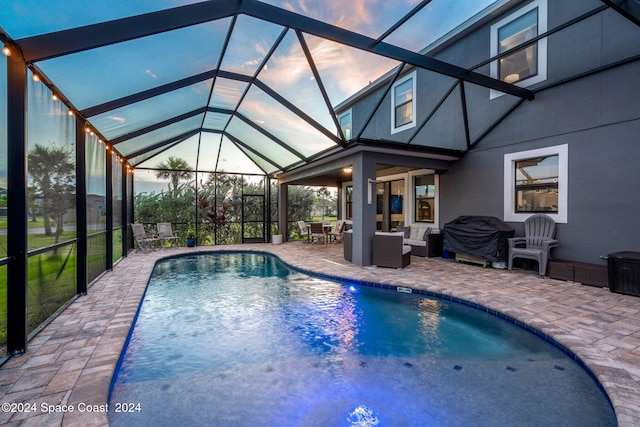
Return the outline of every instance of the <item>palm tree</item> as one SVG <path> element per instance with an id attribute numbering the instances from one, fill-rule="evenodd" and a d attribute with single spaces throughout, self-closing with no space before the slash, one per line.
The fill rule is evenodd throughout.
<path id="1" fill-rule="evenodd" d="M 33 181 L 33 188 L 30 192 L 34 203 L 36 199 L 40 200 L 46 236 L 53 235 L 51 228 L 51 218 L 56 222 L 55 243 L 58 243 L 58 239 L 63 231 L 63 217 L 68 209 L 73 208 L 75 199 L 75 166 L 72 153 L 66 149 L 54 146 L 42 146 L 38 144 L 28 154 L 28 171 Z"/>
<path id="2" fill-rule="evenodd" d="M 158 163 L 155 167 L 159 170 L 156 173 L 156 177 L 160 179 L 170 179 L 173 188 L 173 192 L 177 193 L 180 180 L 191 180 L 194 175 L 193 170 L 186 160 L 171 155 L 165 162 Z"/>

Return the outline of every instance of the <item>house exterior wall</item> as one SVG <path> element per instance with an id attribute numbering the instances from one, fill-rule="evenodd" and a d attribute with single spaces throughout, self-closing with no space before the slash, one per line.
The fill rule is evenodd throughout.
<path id="1" fill-rule="evenodd" d="M 468 109 L 470 150 L 450 170 L 440 176 L 440 216 L 442 225 L 460 215 L 489 215 L 504 219 L 504 154 L 567 144 L 568 148 L 568 188 L 567 221 L 558 224 L 557 235 L 561 245 L 553 252 L 555 258 L 594 263 L 604 263 L 600 256 L 623 250 L 640 251 L 640 191 L 640 58 L 609 68 L 600 68 L 640 55 L 640 28 L 609 8 L 548 37 L 548 56 L 547 79 L 528 88 L 536 92 L 535 100 L 522 102 L 506 94 L 490 100 L 489 89 L 465 83 L 464 88 Z M 407 142 L 416 145 L 466 149 L 466 142 L 460 98 L 460 87 L 456 87 L 429 122 L 411 139 L 418 128 L 391 135 L 390 115 L 391 99 L 389 92 L 362 137 Z M 490 26 L 527 2 L 515 2 L 516 8 L 483 24 L 436 51 L 435 57 L 464 67 L 472 67 L 490 56 Z M 455 83 L 452 79 L 418 69 L 416 94 L 418 125 L 432 112 L 434 106 Z M 548 30 L 603 5 L 597 0 L 574 1 L 548 0 Z M 366 116 L 379 96 L 380 88 L 376 94 L 358 100 L 351 106 L 355 136 L 363 124 L 356 118 Z M 523 224 L 509 221 L 519 235 L 523 235 Z M 489 64 L 476 70 L 488 75 Z"/>

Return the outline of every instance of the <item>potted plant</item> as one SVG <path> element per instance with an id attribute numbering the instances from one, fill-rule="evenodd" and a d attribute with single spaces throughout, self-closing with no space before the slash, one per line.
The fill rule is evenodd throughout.
<path id="1" fill-rule="evenodd" d="M 195 247 L 196 245 L 196 234 L 195 229 L 191 226 L 190 226 L 187 231 L 186 240 L 187 247 Z"/>

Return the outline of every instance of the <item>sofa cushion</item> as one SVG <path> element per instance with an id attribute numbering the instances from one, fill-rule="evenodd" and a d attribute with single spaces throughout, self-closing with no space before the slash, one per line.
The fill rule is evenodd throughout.
<path id="1" fill-rule="evenodd" d="M 374 233 L 377 235 L 388 236 L 402 236 L 404 239 L 404 232 L 401 231 L 397 232 L 382 232 L 378 231 Z"/>
<path id="2" fill-rule="evenodd" d="M 421 228 L 413 226 L 412 225 L 410 234 L 409 239 L 414 240 L 418 240 L 421 238 L 420 229 Z"/>
<path id="3" fill-rule="evenodd" d="M 411 252 L 411 246 L 407 245 L 403 245 L 403 253 L 402 251 L 403 255 L 404 255 Z"/>
<path id="4" fill-rule="evenodd" d="M 428 243 L 424 240 L 423 240 L 403 239 L 403 243 L 406 245 L 419 246 L 426 246 L 427 244 Z"/>

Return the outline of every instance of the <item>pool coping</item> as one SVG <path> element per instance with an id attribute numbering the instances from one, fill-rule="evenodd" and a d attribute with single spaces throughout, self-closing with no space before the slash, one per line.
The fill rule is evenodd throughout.
<path id="1" fill-rule="evenodd" d="M 412 264 L 404 270 L 384 269 L 354 266 L 341 258 L 341 245 L 313 247 L 296 242 L 279 245 L 262 244 L 170 249 L 147 254 L 133 253 L 93 284 L 86 296 L 80 297 L 30 341 L 28 354 L 13 358 L 0 368 L 0 393 L 2 403 L 31 402 L 37 405 L 78 405 L 82 404 L 103 405 L 107 402 L 112 376 L 129 333 L 152 271 L 157 261 L 178 255 L 199 253 L 252 251 L 276 255 L 283 263 L 303 272 L 343 281 L 358 281 L 378 284 L 382 287 L 408 287 L 426 295 L 443 295 L 443 299 L 476 305 L 487 312 L 519 322 L 564 347 L 587 367 L 603 387 L 613 406 L 620 426 L 640 425 L 640 411 L 637 404 L 640 399 L 640 321 L 635 321 L 640 310 L 640 298 L 611 293 L 607 290 L 548 279 L 540 279 L 531 274 L 516 272 L 510 274 L 502 271 L 461 265 L 442 260 L 412 258 Z M 0 423 L 18 423 L 28 420 L 29 425 L 109 425 L 106 413 L 68 412 L 44 413 L 39 411 L 0 414 Z M 468 286 L 470 280 L 477 282 L 476 286 Z"/>

